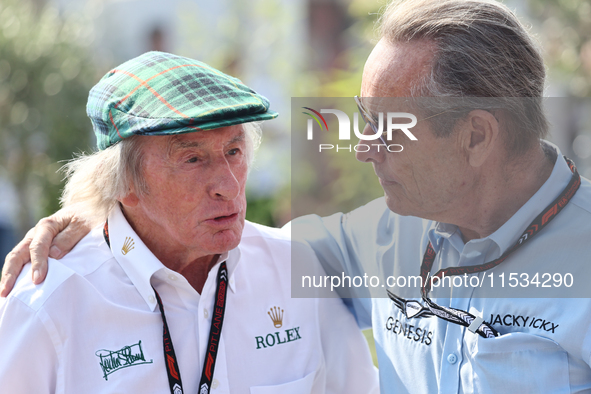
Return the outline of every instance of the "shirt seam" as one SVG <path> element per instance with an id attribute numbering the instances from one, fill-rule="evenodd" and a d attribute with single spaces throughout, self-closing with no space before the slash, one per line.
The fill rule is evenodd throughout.
<path id="1" fill-rule="evenodd" d="M 584 211 L 589 214 L 591 214 L 591 209 L 584 206 L 582 204 L 572 200 L 571 199 L 570 203 Z"/>
<path id="2" fill-rule="evenodd" d="M 25 301 L 18 296 L 27 292 L 25 289 L 22 293 L 17 293 L 13 296 L 9 298 L 17 299 L 26 306 L 33 311 L 41 310 L 58 289 L 64 286 L 67 281 L 74 276 L 78 276 L 86 279 L 87 275 L 89 275 L 95 272 L 106 263 L 110 260 L 114 258 L 114 256 L 112 256 L 98 264 L 96 268 L 84 274 L 79 273 L 67 265 L 62 263 L 58 260 L 55 261 L 62 265 L 66 269 L 70 271 L 70 274 L 54 287 L 50 294 L 41 301 L 37 310 L 34 308 Z M 84 264 L 79 262 L 77 264 Z"/>
<path id="3" fill-rule="evenodd" d="M 36 310 L 19 298 L 13 297 L 11 298 L 17 301 L 27 309 L 31 311 L 33 318 L 39 322 L 47 334 L 51 342 L 56 358 L 56 369 L 57 373 L 56 380 L 55 393 L 64 393 L 63 383 L 64 385 L 63 378 L 61 371 L 61 356 L 62 352 L 57 350 L 61 347 L 61 341 L 54 324 L 53 320 L 43 306 Z M 51 331 L 46 324 L 46 319 L 52 326 Z M 41 315 L 45 315 L 42 319 Z"/>
<path id="4" fill-rule="evenodd" d="M 115 259 L 117 262 L 116 257 L 112 255 L 112 252 L 109 248 L 109 253 L 111 253 L 111 256 L 110 256 L 105 260 L 97 264 L 95 268 L 92 270 L 87 272 L 83 275 L 73 270 L 75 275 L 76 274 L 84 278 L 88 277 L 87 276 L 92 274 L 99 270 L 101 267 L 112 259 Z M 70 269 L 72 268 L 65 266 Z M 77 263 L 75 264 L 79 264 L 81 263 Z"/>

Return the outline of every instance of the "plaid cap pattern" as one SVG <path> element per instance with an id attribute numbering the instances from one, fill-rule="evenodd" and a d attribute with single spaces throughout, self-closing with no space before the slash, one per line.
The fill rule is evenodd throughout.
<path id="1" fill-rule="evenodd" d="M 279 115 L 269 109 L 269 101 L 245 85 L 238 79 L 225 74 L 200 61 L 162 52 L 149 52 L 126 62 L 107 73 L 90 91 L 87 106 L 87 113 L 92 122 L 97 141 L 98 148 L 102 150 L 132 135 L 164 135 L 179 134 L 214 129 L 243 123 L 273 119 Z"/>

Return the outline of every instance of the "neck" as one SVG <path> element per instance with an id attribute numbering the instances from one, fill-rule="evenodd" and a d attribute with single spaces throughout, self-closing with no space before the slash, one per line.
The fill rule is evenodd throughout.
<path id="1" fill-rule="evenodd" d="M 153 254 L 168 268 L 184 276 L 194 289 L 200 294 L 207 279 L 209 272 L 218 260 L 220 254 L 212 255 L 196 255 L 183 248 L 175 248 L 171 242 L 163 242 L 161 234 L 157 233 L 153 230 L 155 227 L 151 225 L 143 225 L 141 217 L 137 217 L 128 209 L 122 205 L 121 209 L 129 224 L 134 230 Z"/>
<path id="2" fill-rule="evenodd" d="M 455 222 L 449 222 L 458 225 L 464 241 L 486 237 L 493 233 L 505 223 L 537 192 L 550 176 L 556 158 L 554 154 L 546 152 L 542 145 L 537 145 L 525 154 L 507 164 L 503 164 L 507 158 L 498 158 L 496 165 L 486 166 L 489 170 L 478 177 L 473 192 L 464 204 L 460 204 L 462 213 Z"/>
<path id="3" fill-rule="evenodd" d="M 178 272 L 184 276 L 195 290 L 200 294 L 202 293 L 202 290 L 207 279 L 209 272 L 218 261 L 219 255 L 214 255 L 209 261 L 199 262 L 196 261 L 192 263 L 187 264 L 184 268 L 180 269 L 176 269 L 170 268 Z"/>

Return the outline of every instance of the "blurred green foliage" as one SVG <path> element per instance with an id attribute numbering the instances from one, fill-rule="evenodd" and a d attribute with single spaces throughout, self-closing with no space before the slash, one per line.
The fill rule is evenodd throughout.
<path id="1" fill-rule="evenodd" d="M 373 336 L 373 330 L 371 329 L 367 329 L 362 331 L 366 340 L 368 344 L 372 358 L 373 363 L 375 367 L 378 367 L 378 362 L 376 349 L 375 344 L 375 340 Z"/>
<path id="2" fill-rule="evenodd" d="M 327 215 L 337 212 L 347 212 L 383 195 L 383 191 L 370 164 L 357 162 L 353 152 L 330 150 L 311 158 L 304 158 L 306 152 L 296 152 L 292 149 L 292 193 L 294 216 L 312 212 L 322 215 Z M 380 9 L 386 4 L 386 0 L 353 0 L 348 4 L 347 11 L 353 23 L 343 33 L 350 44 L 349 48 L 341 53 L 337 62 L 338 67 L 322 71 L 308 71 L 299 78 L 317 81 L 316 85 L 300 83 L 307 91 L 298 90 L 296 96 L 317 97 L 349 97 L 351 106 L 349 113 L 357 111 L 352 96 L 359 95 L 364 64 L 378 38 L 375 25 Z M 296 124 L 292 124 L 292 147 L 298 146 L 293 140 L 301 137 L 301 133 Z M 335 107 L 343 110 L 342 100 L 338 101 Z M 352 139 L 350 144 L 355 145 L 356 141 Z M 334 145 L 335 141 L 325 141 Z M 321 108 L 334 108 L 326 105 Z"/>
<path id="3" fill-rule="evenodd" d="M 277 222 L 273 216 L 273 213 L 276 209 L 275 205 L 276 203 L 275 199 L 271 197 L 265 198 L 256 198 L 248 199 L 247 204 L 248 208 L 246 214 L 246 219 L 253 222 L 261 224 L 269 225 L 273 225 Z"/>
<path id="4" fill-rule="evenodd" d="M 60 166 L 58 162 L 72 158 L 72 152 L 89 149 L 91 139 L 90 124 L 85 113 L 86 96 L 96 76 L 85 52 L 84 42 L 88 35 L 84 21 L 79 19 L 64 20 L 51 7 L 37 8 L 37 4 L 29 0 L 3 0 L 0 4 L 0 173 L 7 177 L 15 186 L 21 205 L 18 215 L 18 229 L 21 234 L 33 225 L 39 217 L 46 216 L 58 209 L 58 198 L 62 184 L 60 175 L 56 172 Z"/>
<path id="5" fill-rule="evenodd" d="M 539 23 L 539 37 L 543 50 L 546 64 L 549 68 L 550 75 L 556 80 L 566 86 L 570 94 L 577 97 L 591 97 L 591 2 L 587 0 L 528 0 L 527 4 L 535 22 Z"/>

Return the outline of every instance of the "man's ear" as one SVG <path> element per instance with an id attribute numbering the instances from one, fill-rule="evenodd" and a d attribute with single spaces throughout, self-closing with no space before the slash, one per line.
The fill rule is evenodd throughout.
<path id="1" fill-rule="evenodd" d="M 500 126 L 499 121 L 493 113 L 483 110 L 472 110 L 466 117 L 462 123 L 461 136 L 461 140 L 462 147 L 468 159 L 469 163 L 472 167 L 480 167 L 487 159 L 497 144 L 500 131 Z"/>
<path id="2" fill-rule="evenodd" d="M 139 199 L 135 193 L 136 192 L 130 191 L 125 197 L 121 198 L 120 202 L 126 207 L 130 207 L 128 208 L 134 207 L 139 203 Z"/>

